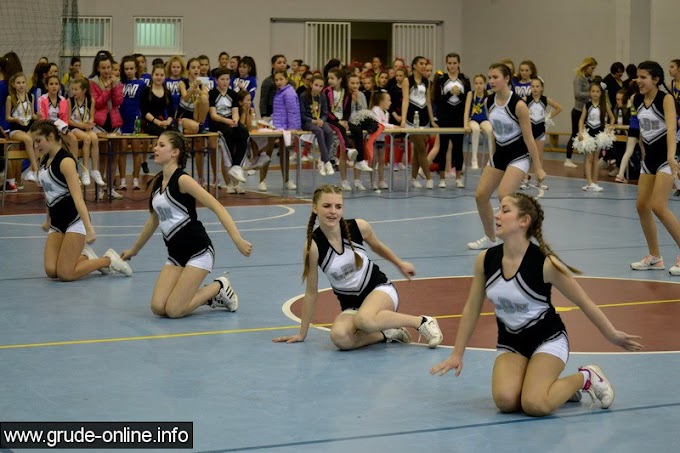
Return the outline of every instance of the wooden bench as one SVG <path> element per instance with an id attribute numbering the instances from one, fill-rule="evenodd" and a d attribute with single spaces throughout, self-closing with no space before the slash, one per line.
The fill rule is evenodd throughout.
<path id="1" fill-rule="evenodd" d="M 568 141 L 571 136 L 571 132 L 556 132 L 550 131 L 545 133 L 548 139 L 546 145 L 545 143 L 544 151 L 549 152 L 566 152 L 566 147 L 560 147 L 559 144 L 560 140 L 560 136 L 566 136 Z"/>

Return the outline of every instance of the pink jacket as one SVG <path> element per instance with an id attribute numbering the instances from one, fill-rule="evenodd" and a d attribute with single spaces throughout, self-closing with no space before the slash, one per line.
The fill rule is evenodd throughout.
<path id="1" fill-rule="evenodd" d="M 110 111 L 111 124 L 113 128 L 118 128 L 123 125 L 123 121 L 119 111 L 119 108 L 123 101 L 123 84 L 118 81 L 114 84 L 113 88 L 108 89 L 104 89 L 99 77 L 96 76 L 90 80 L 91 92 L 94 103 L 94 121 L 99 126 L 105 126 L 107 115 Z"/>
<path id="2" fill-rule="evenodd" d="M 49 118 L 49 111 L 50 101 L 47 93 L 43 95 L 38 98 L 38 113 L 42 118 L 47 119 Z M 68 124 L 69 111 L 68 113 L 68 103 L 67 99 L 61 96 L 58 96 L 58 118 Z"/>

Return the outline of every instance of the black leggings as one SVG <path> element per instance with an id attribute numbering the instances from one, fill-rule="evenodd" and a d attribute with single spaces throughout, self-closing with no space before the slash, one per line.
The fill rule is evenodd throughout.
<path id="1" fill-rule="evenodd" d="M 566 158 L 571 159 L 573 152 L 573 141 L 575 137 L 577 137 L 579 130 L 579 123 L 582 112 L 572 108 L 571 115 L 572 134 L 568 141 L 566 151 L 567 155 Z"/>
<path id="2" fill-rule="evenodd" d="M 215 121 L 211 121 L 211 129 L 216 132 L 220 132 L 223 134 L 231 155 L 233 165 L 242 166 L 246 155 L 249 136 L 248 130 L 240 123 L 235 127 L 231 127 L 224 123 Z"/>

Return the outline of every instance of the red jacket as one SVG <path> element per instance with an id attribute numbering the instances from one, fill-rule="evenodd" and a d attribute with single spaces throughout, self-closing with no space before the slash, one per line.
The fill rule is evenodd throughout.
<path id="1" fill-rule="evenodd" d="M 49 108 L 50 102 L 48 94 L 41 95 L 38 100 L 38 113 L 42 118 L 47 119 L 49 118 Z M 69 115 L 68 108 L 68 101 L 63 97 L 58 95 L 58 118 L 68 124 Z"/>
<path id="2" fill-rule="evenodd" d="M 120 81 L 116 81 L 111 89 L 104 89 L 99 77 L 96 76 L 90 79 L 91 92 L 94 103 L 94 120 L 97 125 L 103 127 L 106 122 L 107 116 L 110 111 L 111 124 L 113 128 L 118 128 L 123 125 L 123 121 L 119 111 L 119 108 L 123 101 L 123 85 Z"/>

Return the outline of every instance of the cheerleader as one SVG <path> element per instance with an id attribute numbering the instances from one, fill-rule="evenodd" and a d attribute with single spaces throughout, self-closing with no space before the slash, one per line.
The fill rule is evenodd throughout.
<path id="1" fill-rule="evenodd" d="M 585 171 L 587 184 L 581 189 L 590 192 L 600 192 L 604 189 L 597 184 L 598 180 L 599 166 L 595 154 L 599 154 L 599 150 L 597 144 L 589 146 L 586 134 L 594 141 L 595 137 L 600 133 L 605 131 L 608 119 L 610 128 L 614 123 L 614 116 L 607 102 L 600 82 L 597 81 L 590 84 L 590 101 L 584 106 L 579 123 L 578 143 L 573 146 L 578 146 L 582 152 L 586 153 Z M 584 127 L 588 128 L 587 132 Z"/>
<path id="2" fill-rule="evenodd" d="M 673 96 L 659 90 L 659 86 L 664 86 L 664 71 L 657 62 L 645 61 L 638 66 L 637 83 L 640 93 L 633 98 L 633 104 L 636 108 L 640 129 L 640 141 L 644 157 L 638 186 L 637 209 L 649 252 L 642 260 L 630 264 L 633 270 L 661 270 L 665 269 L 659 246 L 654 215 L 660 220 L 680 249 L 680 222 L 668 206 L 668 196 L 672 189 L 674 177 L 680 177 L 680 168 L 676 154 L 676 137 L 677 113 Z M 680 276 L 680 254 L 669 271 L 672 276 Z"/>
<path id="3" fill-rule="evenodd" d="M 427 341 L 430 348 L 436 348 L 444 339 L 435 318 L 428 316 L 416 316 L 398 313 L 399 301 L 398 293 L 388 278 L 366 254 L 367 245 L 377 254 L 394 264 L 406 278 L 410 279 L 416 274 L 413 265 L 400 259 L 394 252 L 379 240 L 368 222 L 360 219 L 343 219 L 343 193 L 341 187 L 326 185 L 317 188 L 314 193 L 312 211 L 308 224 L 304 256 L 304 268 L 302 277 L 306 284 L 300 331 L 298 334 L 273 338 L 274 342 L 296 343 L 304 341 L 308 333 L 318 296 L 318 266 L 326 274 L 343 310 L 334 320 L 330 333 L 331 341 L 339 350 L 351 350 L 382 342 L 398 342 L 409 343 L 411 339 L 406 327 L 417 329 Z M 317 218 L 320 225 L 315 228 Z"/>
<path id="4" fill-rule="evenodd" d="M 150 215 L 139 237 L 133 246 L 120 255 L 126 261 L 135 256 L 149 240 L 160 225 L 168 252 L 168 258 L 156 282 L 151 301 L 151 311 L 158 316 L 177 318 L 186 316 L 204 304 L 214 308 L 224 308 L 232 313 L 238 309 L 238 298 L 227 276 L 219 277 L 206 286 L 200 287 L 206 276 L 212 271 L 215 252 L 203 225 L 197 218 L 196 201 L 214 212 L 242 255 L 250 256 L 253 246 L 242 238 L 233 220 L 225 208 L 184 171 L 188 155 L 188 148 L 182 136 L 175 131 L 165 131 L 159 138 L 154 151 L 154 161 L 162 166 L 162 171 L 155 176 L 149 184 L 153 190 L 150 199 Z"/>
<path id="5" fill-rule="evenodd" d="M 105 275 L 113 271 L 129 276 L 133 274 L 128 263 L 124 262 L 115 250 L 109 249 L 100 259 L 88 245 L 96 241 L 96 236 L 80 187 L 75 157 L 68 151 L 63 148 L 62 135 L 51 121 L 37 121 L 31 126 L 30 133 L 36 149 L 39 153 L 43 154 L 38 175 L 41 184 L 44 190 L 48 212 L 46 220 L 42 226 L 43 230 L 48 232 L 44 255 L 44 268 L 48 277 L 66 281 L 75 281 L 96 270 Z"/>

